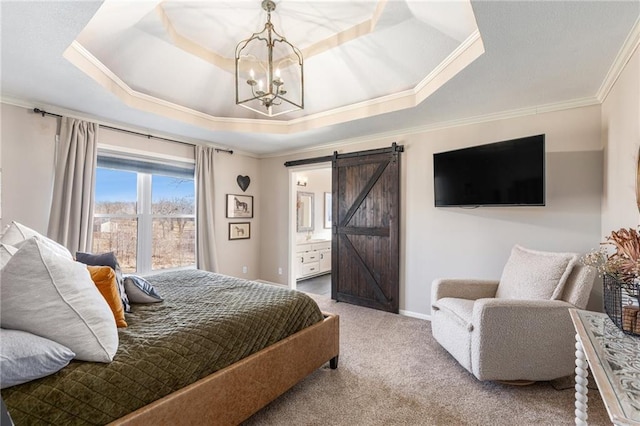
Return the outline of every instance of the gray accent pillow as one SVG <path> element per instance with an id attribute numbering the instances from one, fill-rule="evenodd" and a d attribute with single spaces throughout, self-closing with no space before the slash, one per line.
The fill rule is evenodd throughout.
<path id="1" fill-rule="evenodd" d="M 125 289 L 129 297 L 129 300 L 133 303 L 154 303 L 163 301 L 163 298 L 158 294 L 153 286 L 146 280 L 140 276 L 132 275 L 125 275 L 124 282 Z"/>
<path id="2" fill-rule="evenodd" d="M 118 289 L 125 312 L 131 312 L 130 302 L 124 286 L 123 277 L 120 266 L 114 252 L 112 252 L 97 254 L 80 252 L 76 252 L 76 260 L 86 265 L 97 266 L 110 266 L 115 272 L 118 285 Z"/>
<path id="3" fill-rule="evenodd" d="M 23 383 L 53 374 L 66 366 L 75 357 L 75 353 L 66 347 L 53 341 L 24 331 L 5 329 L 0 329 L 0 388 L 5 388 Z"/>

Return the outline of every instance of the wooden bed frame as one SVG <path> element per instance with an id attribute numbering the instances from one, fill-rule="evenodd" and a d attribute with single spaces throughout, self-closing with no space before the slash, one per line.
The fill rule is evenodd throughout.
<path id="1" fill-rule="evenodd" d="M 200 424 L 237 425 L 267 405 L 308 375 L 329 361 L 332 369 L 337 368 L 339 352 L 339 315 L 324 313 L 324 320 L 300 331 L 250 356 L 165 397 L 135 411 L 109 424 L 112 425 L 149 425 Z"/>

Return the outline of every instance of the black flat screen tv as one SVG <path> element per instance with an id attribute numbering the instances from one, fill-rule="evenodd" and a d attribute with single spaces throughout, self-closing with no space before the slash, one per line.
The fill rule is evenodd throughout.
<path id="1" fill-rule="evenodd" d="M 543 134 L 433 154 L 435 207 L 516 206 L 545 206 L 545 135 Z"/>

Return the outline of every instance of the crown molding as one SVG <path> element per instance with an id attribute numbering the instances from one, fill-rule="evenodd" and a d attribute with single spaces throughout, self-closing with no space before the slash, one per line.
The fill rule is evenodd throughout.
<path id="1" fill-rule="evenodd" d="M 196 56 L 210 63 L 215 66 L 230 72 L 235 72 L 235 58 L 226 57 L 189 38 L 180 32 L 173 24 L 172 20 L 167 14 L 162 3 L 159 3 L 155 9 L 168 37 L 176 47 L 188 53 Z M 373 32 L 389 0 L 378 0 L 370 18 L 332 35 L 326 38 L 315 42 L 307 47 L 300 49 L 304 58 L 308 59 L 319 54 L 348 42 L 357 38 L 365 36 Z"/>
<path id="2" fill-rule="evenodd" d="M 155 9 L 158 16 L 163 25 L 164 29 L 172 43 L 178 48 L 190 54 L 198 57 L 222 69 L 233 72 L 235 67 L 235 59 L 222 56 L 185 36 L 176 29 L 170 18 L 165 11 L 163 3 L 159 3 Z"/>
<path id="3" fill-rule="evenodd" d="M 64 57 L 99 84 L 119 98 L 127 105 L 133 108 L 159 115 L 211 130 L 234 131 L 244 131 L 274 133 L 279 134 L 287 132 L 286 122 L 275 120 L 229 118 L 216 117 L 170 102 L 134 90 L 129 86 L 78 42 L 74 41 L 63 53 Z"/>
<path id="4" fill-rule="evenodd" d="M 636 20 L 636 21 L 631 31 L 619 51 L 614 61 L 600 87 L 596 94 L 596 98 L 602 103 L 604 102 L 623 70 L 640 44 L 640 18 Z"/>
<path id="5" fill-rule="evenodd" d="M 128 106 L 214 131 L 244 132 L 278 134 L 291 134 L 401 110 L 416 106 L 485 52 L 480 33 L 476 30 L 433 71 L 413 88 L 405 91 L 334 109 L 290 120 L 276 120 L 217 117 L 139 92 L 133 89 L 76 40 L 65 50 L 63 56 L 92 79 L 119 98 Z"/>
<path id="6" fill-rule="evenodd" d="M 464 68 L 484 53 L 484 45 L 479 30 L 477 29 L 464 41 L 420 82 L 415 86 L 414 90 L 416 97 L 415 106 L 423 101 L 437 89 L 453 77 Z M 455 65 L 457 60 L 461 60 L 466 64 L 459 68 Z M 464 58 L 465 55 L 470 55 L 474 58 L 467 62 Z M 453 67 L 455 71 L 451 73 Z"/>
<path id="7" fill-rule="evenodd" d="M 155 137 L 166 138 L 193 145 L 209 146 L 220 149 L 231 150 L 236 154 L 253 158 L 259 158 L 256 154 L 213 142 L 199 139 L 185 137 L 156 131 L 150 132 L 148 128 L 138 127 L 112 121 L 108 121 L 93 115 L 67 109 L 54 105 L 41 102 L 26 100 L 9 96 L 0 96 L 0 105 L 4 104 L 24 108 L 31 111 L 36 107 L 45 110 L 50 113 L 61 115 L 72 118 L 94 122 L 100 125 L 109 126 L 128 131 L 149 134 Z"/>
<path id="8" fill-rule="evenodd" d="M 320 145 L 298 149 L 265 154 L 259 154 L 241 151 L 224 145 L 215 144 L 208 141 L 191 139 L 164 133 L 155 133 L 154 136 L 169 138 L 197 145 L 206 145 L 224 149 L 233 149 L 235 153 L 252 158 L 263 159 L 314 152 L 322 150 L 335 150 L 352 145 L 379 140 L 397 139 L 399 135 L 410 135 L 431 132 L 451 128 L 491 122 L 533 115 L 560 111 L 591 106 L 602 104 L 596 97 L 588 97 L 569 101 L 511 110 L 426 125 L 400 129 L 342 140 L 334 141 Z M 147 129 L 102 120 L 94 116 L 85 114 L 51 105 L 3 96 L 0 99 L 0 103 L 31 109 L 37 106 L 50 112 L 75 118 L 92 121 L 102 124 L 139 132 L 147 132 Z"/>
<path id="9" fill-rule="evenodd" d="M 443 85 L 450 79 L 484 53 L 484 48 L 480 33 L 476 30 L 456 49 L 449 55 L 428 75 L 412 89 L 325 111 L 294 119 L 287 122 L 294 128 L 288 133 L 292 133 L 332 125 L 392 112 L 417 106 L 425 99 Z M 309 126 L 310 121 L 313 125 Z"/>
<path id="10" fill-rule="evenodd" d="M 452 128 L 522 117 L 585 107 L 600 105 L 602 103 L 595 97 L 590 97 L 567 101 L 499 112 L 490 114 L 476 116 L 426 125 L 400 129 L 337 141 L 311 147 L 287 151 L 283 151 L 271 154 L 261 154 L 257 158 L 271 158 L 315 152 L 321 150 L 326 150 L 342 148 L 353 145 L 380 140 L 387 140 L 392 139 L 397 140 L 399 136 L 411 135 L 436 131 Z"/>

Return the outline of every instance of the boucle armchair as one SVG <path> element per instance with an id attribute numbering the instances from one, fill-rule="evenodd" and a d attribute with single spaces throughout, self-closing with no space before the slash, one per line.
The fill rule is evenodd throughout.
<path id="1" fill-rule="evenodd" d="M 505 267 L 500 281 L 449 279 L 435 280 L 432 285 L 432 332 L 435 339 L 465 368 L 480 380 L 517 381 L 542 381 L 554 379 L 572 374 L 575 360 L 574 349 L 575 334 L 568 308 L 585 308 L 597 273 L 594 269 L 578 263 L 578 255 L 571 253 L 538 252 L 515 246 Z"/>

